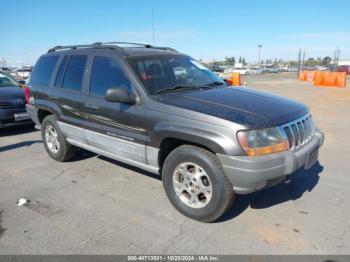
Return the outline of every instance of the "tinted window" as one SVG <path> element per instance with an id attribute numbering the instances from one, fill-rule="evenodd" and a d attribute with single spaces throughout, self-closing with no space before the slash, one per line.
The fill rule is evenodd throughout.
<path id="1" fill-rule="evenodd" d="M 226 84 L 221 79 L 208 69 L 190 57 L 178 55 L 173 56 L 171 55 L 163 55 L 159 56 L 131 57 L 128 59 L 129 63 L 143 84 L 147 91 L 151 94 L 156 94 L 162 91 L 164 91 L 180 85 L 190 88 L 201 88 L 204 86 L 213 86 L 213 87 Z"/>
<path id="2" fill-rule="evenodd" d="M 75 90 L 79 91 L 82 89 L 82 85 L 84 70 L 87 58 L 86 56 L 76 55 L 72 55 L 69 59 L 66 68 L 63 83 L 63 88 Z"/>
<path id="3" fill-rule="evenodd" d="M 56 77 L 54 86 L 57 87 L 62 87 L 63 78 L 66 65 L 68 58 L 68 56 L 64 56 L 64 57 L 61 63 L 57 74 Z"/>
<path id="4" fill-rule="evenodd" d="M 112 59 L 104 57 L 95 57 L 92 68 L 91 76 L 90 89 L 90 93 L 96 95 L 101 96 L 105 96 L 107 89 L 112 88 L 120 87 L 124 87 L 131 91 L 131 85 L 130 81 L 125 74 L 121 67 L 119 63 Z"/>
<path id="5" fill-rule="evenodd" d="M 31 78 L 31 83 L 41 84 L 44 85 L 48 85 L 50 81 L 52 73 L 55 67 L 59 57 L 57 56 L 49 56 L 45 57 L 41 57 L 36 64 L 32 73 Z"/>
<path id="6" fill-rule="evenodd" d="M 0 87 L 6 87 L 13 86 L 18 87 L 18 83 L 7 76 L 3 74 L 0 73 Z"/>

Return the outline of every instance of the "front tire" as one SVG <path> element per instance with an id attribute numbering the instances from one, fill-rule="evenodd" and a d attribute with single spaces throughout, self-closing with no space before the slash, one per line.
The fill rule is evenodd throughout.
<path id="1" fill-rule="evenodd" d="M 193 219 L 204 222 L 210 222 L 216 220 L 226 212 L 232 204 L 235 196 L 232 185 L 226 176 L 219 160 L 216 155 L 199 147 L 188 145 L 184 145 L 173 150 L 165 160 L 162 171 L 163 185 L 167 195 L 170 201 L 179 212 Z"/>
<path id="2" fill-rule="evenodd" d="M 68 143 L 65 136 L 59 128 L 57 124 L 57 117 L 53 115 L 50 115 L 45 117 L 42 123 L 42 128 L 41 132 L 42 138 L 46 151 L 50 157 L 57 161 L 62 162 L 68 161 L 74 157 L 76 150 L 76 148 Z"/>

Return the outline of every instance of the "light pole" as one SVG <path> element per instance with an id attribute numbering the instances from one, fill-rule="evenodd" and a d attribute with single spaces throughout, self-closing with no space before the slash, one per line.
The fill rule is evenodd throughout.
<path id="1" fill-rule="evenodd" d="M 260 58 L 262 45 L 260 43 L 258 46 L 258 65 L 260 65 L 261 58 L 260 60 Z"/>

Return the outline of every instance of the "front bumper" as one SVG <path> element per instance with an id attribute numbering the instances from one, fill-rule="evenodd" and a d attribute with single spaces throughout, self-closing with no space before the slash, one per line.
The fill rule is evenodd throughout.
<path id="1" fill-rule="evenodd" d="M 34 106 L 30 104 L 26 104 L 26 110 L 29 115 L 29 116 L 31 119 L 35 124 L 35 125 L 40 127 L 40 122 L 38 118 L 38 109 Z"/>
<path id="2" fill-rule="evenodd" d="M 231 156 L 219 154 L 218 155 L 227 176 L 230 180 L 236 193 L 241 194 L 246 194 L 257 191 L 264 188 L 275 185 L 284 180 L 287 175 L 291 174 L 298 169 L 305 166 L 310 153 L 322 146 L 324 139 L 324 135 L 320 130 L 316 130 L 315 134 L 311 140 L 296 152 L 287 151 L 279 153 L 262 156 L 248 157 L 250 156 Z"/>
<path id="3" fill-rule="evenodd" d="M 30 124 L 33 122 L 29 119 L 26 119 L 18 121 L 16 121 L 15 116 L 15 114 L 21 114 L 26 113 L 26 109 L 24 108 L 13 108 L 9 109 L 0 109 L 0 128 L 10 127 L 15 126 Z"/>

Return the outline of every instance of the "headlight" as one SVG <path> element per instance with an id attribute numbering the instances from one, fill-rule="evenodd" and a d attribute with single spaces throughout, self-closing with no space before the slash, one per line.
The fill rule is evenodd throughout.
<path id="1" fill-rule="evenodd" d="M 237 137 L 239 142 L 241 146 L 248 156 L 256 156 L 263 155 L 285 151 L 289 149 L 289 144 L 287 138 L 283 135 L 281 133 L 278 128 L 274 127 L 275 128 L 270 128 L 258 130 L 245 130 L 237 132 Z"/>

